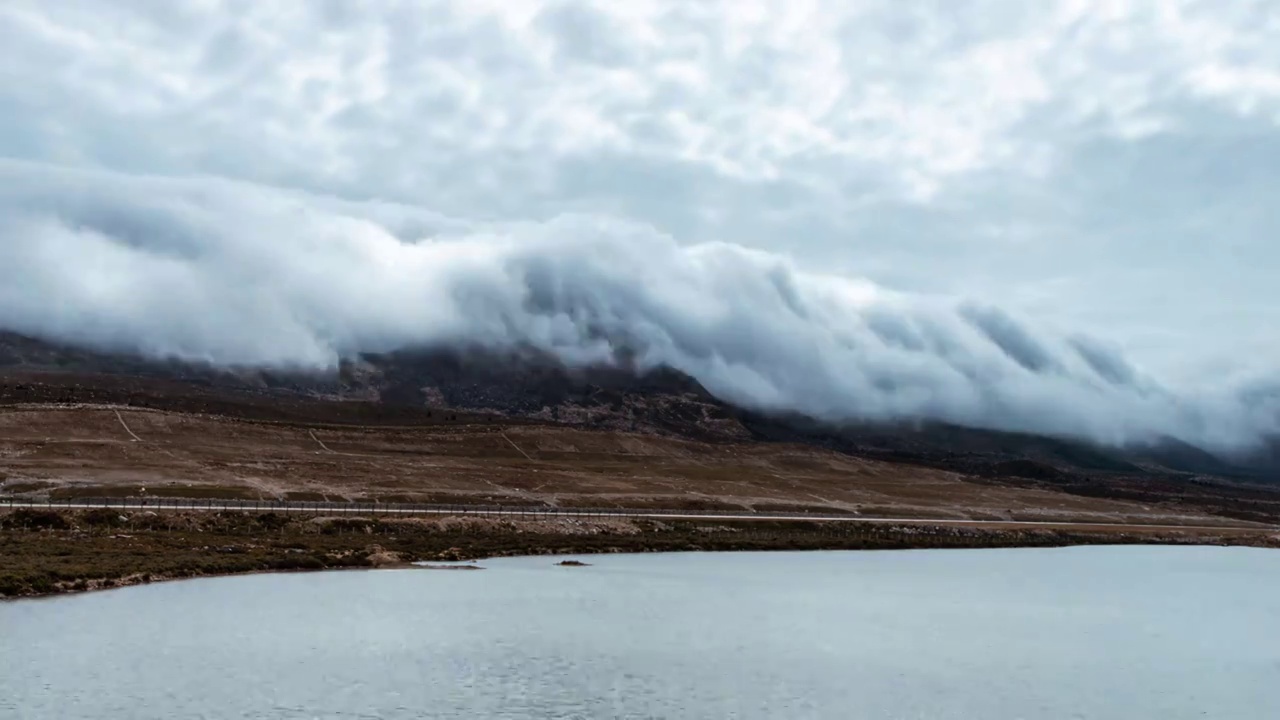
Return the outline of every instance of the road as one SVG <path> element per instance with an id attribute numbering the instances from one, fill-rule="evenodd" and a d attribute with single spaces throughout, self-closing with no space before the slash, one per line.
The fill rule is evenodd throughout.
<path id="1" fill-rule="evenodd" d="M 718 513 L 613 509 L 575 509 L 536 507 L 450 507 L 396 504 L 343 503 L 212 500 L 203 502 L 166 498 L 143 500 L 134 498 L 85 501 L 45 502 L 0 498 L 0 508 L 61 509 L 99 509 L 103 507 L 126 510 L 199 511 L 203 512 L 240 511 L 322 514 L 395 515 L 466 515 L 487 517 L 542 518 L 611 518 L 667 520 L 774 521 L 841 522 L 943 526 L 968 526 L 993 528 L 1020 527 L 1049 529 L 1148 530 L 1215 532 L 1278 532 L 1280 528 L 1258 524 L 1218 525 L 1162 524 L 1077 521 L 988 520 L 755 513 Z"/>

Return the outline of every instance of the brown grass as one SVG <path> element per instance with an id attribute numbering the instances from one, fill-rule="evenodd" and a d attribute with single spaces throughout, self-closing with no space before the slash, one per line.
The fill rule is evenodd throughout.
<path id="1" fill-rule="evenodd" d="M 1129 499 L 1073 494 L 1034 484 L 980 482 L 953 472 L 870 460 L 800 445 L 777 443 L 710 443 L 621 432 L 595 432 L 567 427 L 523 423 L 441 424 L 414 427 L 312 425 L 260 422 L 138 408 L 71 407 L 15 406 L 0 409 L 0 473 L 8 477 L 3 491 L 56 498 L 129 497 L 429 503 L 471 505 L 587 507 L 686 510 L 760 510 L 843 513 L 885 517 L 1003 519 L 1019 517 L 1110 522 L 1229 524 L 1213 507 L 1187 503 L 1177 495 Z M 1256 518 L 1280 517 L 1280 494 L 1256 499 Z"/>
<path id="2" fill-rule="evenodd" d="M 48 494 L 53 500 L 65 500 L 91 498 L 136 498 L 159 497 L 191 499 L 216 499 L 255 500 L 268 499 L 268 497 L 249 488 L 232 486 L 163 486 L 159 487 L 135 485 L 72 485 L 52 489 Z"/>

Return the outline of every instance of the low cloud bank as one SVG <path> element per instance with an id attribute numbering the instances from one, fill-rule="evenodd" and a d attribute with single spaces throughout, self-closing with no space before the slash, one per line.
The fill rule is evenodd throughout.
<path id="1" fill-rule="evenodd" d="M 573 364 L 604 362 L 625 346 L 646 366 L 667 365 L 689 374 L 725 400 L 763 409 L 798 411 L 824 419 L 927 418 L 983 427 L 1075 436 L 1118 445 L 1170 436 L 1221 451 L 1240 450 L 1280 430 L 1280 383 L 1171 387 L 1145 375 L 1113 347 L 1084 335 L 1058 336 L 994 307 L 969 302 L 894 293 L 858 279 L 800 272 L 783 257 L 724 243 L 684 246 L 646 227 L 598 217 L 567 216 L 540 223 L 496 224 L 466 222 L 401 205 L 351 202 L 214 179 L 173 179 L 78 171 L 0 161 L 0 328 L 46 338 L 224 365 L 333 368 L 342 357 L 427 344 L 469 343 L 500 349 L 531 345 Z"/>

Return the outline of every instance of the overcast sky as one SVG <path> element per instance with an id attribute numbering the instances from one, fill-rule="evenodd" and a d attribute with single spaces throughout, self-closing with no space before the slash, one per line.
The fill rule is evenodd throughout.
<path id="1" fill-rule="evenodd" d="M 140 177 L 219 178 L 270 188 L 470 222 L 547 222 L 568 212 L 629 221 L 681 246 L 718 241 L 779 254 L 801 271 L 866 280 L 890 291 L 969 298 L 1064 333 L 1083 332 L 1122 350 L 1135 366 L 1173 384 L 1212 375 L 1273 375 L 1280 341 L 1280 5 L 1273 0 L 912 0 L 699 0 L 360 2 L 353 0 L 5 0 L 0 5 L 0 156 L 16 161 L 3 177 L 13 190 L 60 168 L 105 171 L 115 187 Z M 39 202 L 64 202 L 51 190 Z"/>

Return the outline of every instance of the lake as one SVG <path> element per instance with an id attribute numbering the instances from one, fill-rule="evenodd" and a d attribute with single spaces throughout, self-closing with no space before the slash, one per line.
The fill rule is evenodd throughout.
<path id="1" fill-rule="evenodd" d="M 1207 547 L 1091 547 L 1015 550 L 619 555 L 581 558 L 593 566 L 564 569 L 548 557 L 483 561 L 484 571 L 398 570 L 243 576 L 167 583 L 71 597 L 0 603 L 0 718 L 65 720 L 115 718 L 797 718 L 949 720 L 1173 719 L 1256 720 L 1280 717 L 1280 551 Z"/>

